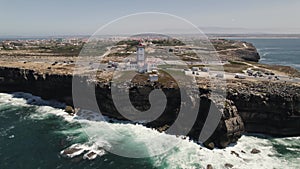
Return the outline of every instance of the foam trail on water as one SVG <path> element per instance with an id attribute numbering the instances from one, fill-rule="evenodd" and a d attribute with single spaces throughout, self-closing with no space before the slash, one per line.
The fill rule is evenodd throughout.
<path id="1" fill-rule="evenodd" d="M 118 148 L 123 148 L 127 151 L 136 151 L 150 155 L 156 153 L 167 146 L 170 141 L 179 142 L 176 146 L 164 153 L 150 158 L 155 168 L 183 168 L 192 169 L 205 168 L 209 163 L 215 168 L 225 168 L 225 164 L 232 164 L 234 168 L 293 168 L 297 169 L 300 165 L 299 153 L 300 149 L 300 137 L 282 138 L 262 138 L 255 136 L 242 136 L 238 143 L 224 149 L 219 149 L 209 150 L 191 141 L 184 137 L 177 137 L 173 135 L 168 135 L 146 127 L 137 124 L 123 123 L 119 123 L 115 119 L 114 123 L 106 123 L 101 116 L 93 113 L 79 114 L 76 116 L 70 116 L 62 109 L 50 107 L 54 104 L 55 106 L 63 105 L 56 102 L 51 102 L 42 100 L 38 97 L 27 94 L 19 93 L 20 98 L 15 95 L 0 93 L 0 106 L 11 104 L 12 105 L 29 107 L 34 102 L 36 109 L 39 113 L 31 115 L 30 118 L 37 119 L 42 119 L 48 114 L 54 114 L 63 118 L 70 123 L 81 123 L 83 129 L 87 132 L 94 134 L 94 137 L 90 137 L 88 141 L 84 143 L 76 143 L 65 149 L 60 152 L 63 156 L 71 158 L 81 156 L 85 159 L 90 160 L 103 156 L 110 150 Z M 288 153 L 287 155 L 281 154 L 276 148 L 276 146 L 282 146 Z M 257 154 L 252 154 L 251 150 L 255 148 L 261 151 Z M 73 134 L 66 131 L 66 135 Z M 104 117 L 105 121 L 110 118 Z M 112 130 L 116 132 L 107 132 Z M 23 99 L 21 96 L 25 96 Z"/>

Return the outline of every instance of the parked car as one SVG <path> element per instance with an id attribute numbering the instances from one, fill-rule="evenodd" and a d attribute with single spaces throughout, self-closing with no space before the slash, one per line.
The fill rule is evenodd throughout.
<path id="1" fill-rule="evenodd" d="M 247 69 L 247 72 L 249 76 L 252 76 L 254 71 L 250 69 Z"/>
<path id="2" fill-rule="evenodd" d="M 209 68 L 205 67 L 203 67 L 202 70 L 204 72 L 209 72 Z"/>
<path id="3" fill-rule="evenodd" d="M 192 67 L 192 71 L 199 71 L 199 67 Z"/>
<path id="4" fill-rule="evenodd" d="M 242 74 L 235 74 L 235 78 L 242 79 L 246 79 L 246 76 Z"/>

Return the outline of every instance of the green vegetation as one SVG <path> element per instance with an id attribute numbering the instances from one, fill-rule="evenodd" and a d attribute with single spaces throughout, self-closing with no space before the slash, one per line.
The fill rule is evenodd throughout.
<path id="1" fill-rule="evenodd" d="M 70 46 L 54 47 L 49 49 L 54 53 L 65 54 L 74 55 L 78 55 L 80 52 L 83 46 L 82 45 L 80 46 Z"/>
<path id="2" fill-rule="evenodd" d="M 235 43 L 233 41 L 229 40 L 216 41 L 212 40 L 211 42 L 213 46 L 214 46 L 216 50 L 224 50 L 237 48 L 240 46 L 236 46 L 232 45 Z"/>
<path id="3" fill-rule="evenodd" d="M 198 67 L 200 69 L 206 66 L 204 65 L 189 65 L 190 70 L 192 67 Z"/>
<path id="4" fill-rule="evenodd" d="M 229 63 L 224 65 L 224 70 L 225 72 L 234 73 L 242 73 L 242 71 L 247 69 L 248 67 L 249 69 L 249 65 L 245 64 L 245 63 L 233 61 L 229 61 Z"/>
<path id="5" fill-rule="evenodd" d="M 121 40 L 123 41 L 119 41 L 116 45 L 125 45 L 132 46 L 136 46 L 140 43 L 139 42 L 138 40 Z"/>
<path id="6" fill-rule="evenodd" d="M 183 46 L 186 44 L 181 41 L 176 39 L 164 39 L 162 40 L 153 40 L 152 43 L 157 45 L 160 46 Z"/>
<path id="7" fill-rule="evenodd" d="M 185 45 L 182 41 L 175 39 L 163 39 L 159 40 L 153 40 L 151 41 L 152 43 L 157 45 L 160 46 L 181 46 Z M 137 46 L 139 43 L 139 41 L 137 40 L 121 40 L 123 41 L 119 41 L 116 45 L 127 45 L 131 47 L 133 46 Z"/>
<path id="8" fill-rule="evenodd" d="M 66 56 L 70 56 L 79 55 L 79 54 L 82 49 L 84 44 L 76 45 L 66 44 L 62 46 L 60 46 L 57 44 L 54 44 L 50 45 L 43 45 L 37 46 L 39 47 L 34 50 L 36 50 L 40 53 L 49 53 L 60 54 Z"/>
<path id="9" fill-rule="evenodd" d="M 108 55 L 106 56 L 108 57 L 112 57 L 116 56 L 125 57 L 130 55 L 130 53 L 124 53 L 114 52 L 116 53 L 111 53 Z"/>

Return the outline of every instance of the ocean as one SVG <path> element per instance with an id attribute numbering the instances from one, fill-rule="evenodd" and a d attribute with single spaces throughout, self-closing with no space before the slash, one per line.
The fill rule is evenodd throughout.
<path id="1" fill-rule="evenodd" d="M 103 169 L 152 169 L 156 168 L 179 169 L 194 169 L 205 168 L 209 163 L 215 168 L 225 168 L 225 164 L 232 164 L 233 168 L 246 169 L 258 168 L 297 169 L 300 165 L 300 137 L 277 138 L 273 138 L 269 136 L 256 134 L 248 135 L 243 135 L 237 144 L 228 147 L 224 149 L 219 149 L 209 150 L 185 137 L 179 137 L 158 132 L 140 125 L 117 121 L 107 120 L 111 122 L 87 120 L 84 118 L 70 116 L 63 111 L 64 104 L 59 102 L 42 100 L 41 98 L 25 93 L 11 93 L 13 94 L 0 93 L 0 169 Z M 261 63 L 291 65 L 299 69 L 299 48 L 300 40 L 288 39 L 278 40 L 274 39 L 270 40 L 264 39 L 247 39 L 246 41 L 251 42 L 257 47 L 262 57 Z M 151 156 L 146 158 L 129 158 L 110 153 L 112 149 L 118 148 L 127 151 L 137 152 Z M 161 154 L 157 155 L 153 153 L 167 146 L 171 142 L 177 142 L 176 146 Z M 71 153 L 68 157 L 63 154 L 71 147 L 77 147 L 78 151 Z M 95 152 L 99 155 L 93 157 L 93 159 L 83 158 L 91 151 Z M 262 152 L 256 154 L 250 153 L 254 147 Z M 92 132 L 95 137 L 90 137 Z M 118 132 L 109 132 L 112 130 Z"/>
<path id="2" fill-rule="evenodd" d="M 280 138 L 273 138 L 261 135 L 243 135 L 236 145 L 232 145 L 225 149 L 219 149 L 209 150 L 191 141 L 186 138 L 182 138 L 158 132 L 140 125 L 116 122 L 96 122 L 85 120 L 83 123 L 64 112 L 62 108 L 64 105 L 60 103 L 42 100 L 38 97 L 23 93 L 18 93 L 8 94 L 0 93 L 0 168 L 3 169 L 62 169 L 66 168 L 71 169 L 93 169 L 97 168 L 114 169 L 130 169 L 141 168 L 145 169 L 160 168 L 183 168 L 192 169 L 205 168 L 209 163 L 215 168 L 224 168 L 226 163 L 232 164 L 236 168 L 299 168 L 300 164 L 300 137 Z M 178 142 L 175 147 L 162 154 L 151 157 L 143 158 L 130 158 L 122 157 L 109 152 L 110 148 L 117 146 L 121 146 L 127 151 L 138 151 L 151 154 L 153 148 L 160 149 L 170 141 Z M 81 152 L 73 153 L 73 157 L 64 157 L 61 152 L 71 146 L 75 146 L 83 148 Z M 99 151 L 101 148 L 101 152 L 96 158 L 92 160 L 82 158 L 89 150 Z M 97 135 L 96 139 L 88 137 L 86 133 L 86 129 L 93 129 Z M 260 154 L 251 154 L 250 151 L 254 148 L 261 150 Z M 112 129 L 124 134 L 119 134 L 108 132 Z M 238 156 L 233 151 L 240 155 Z"/>
<path id="3" fill-rule="evenodd" d="M 260 62 L 260 63 L 276 65 L 281 65 L 290 66 L 300 70 L 300 39 L 298 38 L 292 39 L 294 38 L 282 38 L 278 39 L 274 38 L 269 39 L 263 38 L 250 38 L 246 39 L 234 39 L 237 40 L 241 40 L 252 43 L 257 49 L 261 57 Z"/>

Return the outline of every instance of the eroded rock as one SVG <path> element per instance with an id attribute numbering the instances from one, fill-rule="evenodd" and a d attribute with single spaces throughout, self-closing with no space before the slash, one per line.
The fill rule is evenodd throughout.
<path id="1" fill-rule="evenodd" d="M 257 154 L 261 152 L 261 151 L 255 148 L 253 148 L 250 153 L 253 154 Z"/>

